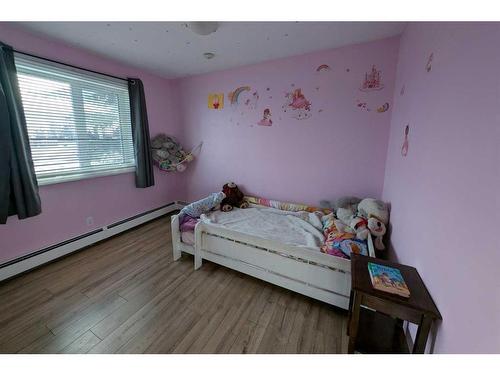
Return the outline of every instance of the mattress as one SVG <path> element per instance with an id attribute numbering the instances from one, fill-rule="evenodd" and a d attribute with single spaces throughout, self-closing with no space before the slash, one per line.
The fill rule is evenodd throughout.
<path id="1" fill-rule="evenodd" d="M 324 236 L 322 232 L 321 213 L 304 212 L 304 211 L 297 212 L 285 211 L 277 209 L 264 207 L 250 207 L 252 208 L 240 209 L 236 208 L 229 212 L 215 211 L 201 215 L 201 221 L 207 224 L 218 226 L 228 229 L 254 236 L 295 246 L 312 248 L 319 251 L 324 241 Z"/>

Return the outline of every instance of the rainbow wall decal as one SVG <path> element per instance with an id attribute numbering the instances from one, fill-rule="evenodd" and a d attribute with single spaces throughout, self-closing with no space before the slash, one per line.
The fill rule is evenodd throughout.
<path id="1" fill-rule="evenodd" d="M 329 71 L 331 70 L 330 66 L 326 64 L 321 64 L 323 65 L 318 66 L 316 70 L 316 72 L 320 72 Z"/>
<path id="2" fill-rule="evenodd" d="M 239 99 L 239 95 L 244 91 L 249 91 L 251 90 L 250 86 L 242 86 L 237 88 L 233 91 L 228 93 L 228 97 L 231 105 L 239 104 L 238 99 Z"/>

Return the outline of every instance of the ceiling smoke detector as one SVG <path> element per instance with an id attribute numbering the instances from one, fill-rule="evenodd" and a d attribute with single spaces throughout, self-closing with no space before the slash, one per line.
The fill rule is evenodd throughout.
<path id="1" fill-rule="evenodd" d="M 216 22 L 188 22 L 187 25 L 193 32 L 199 35 L 208 35 L 215 32 L 218 28 L 220 23 Z"/>
<path id="2" fill-rule="evenodd" d="M 203 53 L 203 57 L 208 60 L 209 60 L 215 57 L 215 54 L 210 52 L 205 52 L 207 53 Z"/>

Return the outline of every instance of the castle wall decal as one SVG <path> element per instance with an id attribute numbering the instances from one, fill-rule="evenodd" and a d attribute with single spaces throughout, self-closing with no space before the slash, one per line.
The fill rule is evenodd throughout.
<path id="1" fill-rule="evenodd" d="M 377 70 L 375 66 L 376 65 L 372 65 L 372 68 L 370 73 L 365 73 L 365 77 L 363 82 L 360 88 L 360 90 L 365 92 L 374 91 L 380 90 L 384 88 L 384 86 L 381 81 L 381 71 Z"/>

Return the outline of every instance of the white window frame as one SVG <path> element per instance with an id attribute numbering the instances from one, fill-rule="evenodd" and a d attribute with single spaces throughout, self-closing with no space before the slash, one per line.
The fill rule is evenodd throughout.
<path id="1" fill-rule="evenodd" d="M 127 173 L 131 173 L 136 171 L 136 161 L 134 156 L 134 166 L 120 167 L 118 166 L 106 168 L 99 170 L 78 173 L 78 171 L 55 171 L 49 175 L 41 176 L 37 176 L 38 185 L 41 186 L 94 178 L 99 177 L 110 176 Z M 84 74 L 89 77 L 93 76 L 97 78 L 105 77 L 109 80 L 109 76 L 80 69 L 35 57 L 29 57 L 15 53 L 15 56 L 25 60 L 33 60 L 47 65 L 51 65 L 69 72 L 75 72 L 80 74 Z M 73 111 L 80 111 L 84 106 L 82 95 L 70 95 L 73 103 Z M 120 120 L 120 128 L 128 124 L 123 124 Z M 122 117 L 123 113 L 120 109 L 118 114 Z M 115 80 L 120 81 L 117 77 Z M 133 132 L 131 128 L 129 132 Z M 38 76 L 43 78 L 43 75 Z"/>

